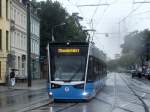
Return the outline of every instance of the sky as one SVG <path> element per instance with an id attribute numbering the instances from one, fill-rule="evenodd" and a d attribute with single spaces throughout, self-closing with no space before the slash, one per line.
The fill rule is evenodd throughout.
<path id="1" fill-rule="evenodd" d="M 57 0 L 61 3 L 64 8 L 71 14 L 75 12 L 79 12 L 79 16 L 83 17 L 83 21 L 80 23 L 88 29 L 92 29 L 91 28 L 96 30 L 93 36 L 93 32 L 89 32 L 93 38 L 94 43 L 95 41 L 96 46 L 102 50 L 106 53 L 108 57 L 114 59 L 116 55 L 117 54 L 121 54 L 121 50 L 120 46 L 123 42 L 124 36 L 133 31 L 138 30 L 140 31 L 146 29 L 150 29 L 150 8 L 149 10 L 150 4 L 150 0 Z M 109 5 L 94 6 L 78 7 L 81 5 L 87 5 L 90 4 L 107 4 Z M 148 2 L 146 3 L 137 3 L 139 2 Z M 43 0 L 36 0 L 39 1 L 45 1 Z M 57 1 L 56 0 L 52 0 L 55 1 Z"/>

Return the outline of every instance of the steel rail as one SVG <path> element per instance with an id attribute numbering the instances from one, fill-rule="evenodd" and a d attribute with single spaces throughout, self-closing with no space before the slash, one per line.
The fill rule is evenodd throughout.
<path id="1" fill-rule="evenodd" d="M 120 76 L 121 78 L 127 86 L 133 93 L 141 102 L 143 105 L 145 112 L 149 112 L 149 108 L 142 98 L 140 98 L 142 97 L 138 95 L 135 91 L 128 83 L 122 76 Z"/>
<path id="2" fill-rule="evenodd" d="M 73 107 L 74 107 L 80 103 L 74 103 L 69 105 L 68 105 L 55 111 L 56 112 L 61 112 Z M 26 111 L 22 111 L 24 112 L 28 112 L 33 110 L 40 109 L 42 107 L 49 106 L 49 103 L 48 103 L 41 105 L 41 106 L 30 109 Z M 55 107 L 55 104 L 54 105 Z M 52 105 L 52 107 L 53 107 L 53 106 Z"/>

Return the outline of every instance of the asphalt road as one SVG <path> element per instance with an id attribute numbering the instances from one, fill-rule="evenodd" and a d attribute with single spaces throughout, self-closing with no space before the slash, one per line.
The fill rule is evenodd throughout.
<path id="1" fill-rule="evenodd" d="M 136 78 L 132 79 L 131 76 L 123 73 L 110 73 L 107 78 L 106 85 L 97 95 L 97 96 L 90 101 L 89 102 L 75 103 L 57 103 L 47 104 L 48 100 L 47 101 L 48 98 L 46 90 L 30 91 L 23 91 L 15 90 L 11 92 L 0 93 L 0 112 L 149 112 L 150 104 L 150 81 L 143 78 L 141 79 Z"/>
<path id="2" fill-rule="evenodd" d="M 143 79 L 132 79 L 130 75 L 127 75 L 123 73 L 110 73 L 112 74 L 108 74 L 107 82 L 106 83 L 106 87 L 103 88 L 95 98 L 88 102 L 80 103 L 55 103 L 47 105 L 35 109 L 29 110 L 32 112 L 149 112 L 150 104 L 150 81 Z"/>
<path id="3" fill-rule="evenodd" d="M 33 107 L 39 103 L 48 99 L 48 96 L 46 90 L 42 89 L 43 90 L 30 91 L 32 90 L 12 90 L 0 93 L 0 112 L 21 112 L 32 106 Z"/>

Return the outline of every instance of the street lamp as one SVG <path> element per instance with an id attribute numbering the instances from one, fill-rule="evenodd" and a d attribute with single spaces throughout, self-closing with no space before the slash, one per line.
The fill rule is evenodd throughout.
<path id="1" fill-rule="evenodd" d="M 56 27 L 65 25 L 67 23 L 63 23 L 56 25 L 52 27 L 51 31 L 52 37 L 52 41 L 55 41 L 54 34 L 54 30 Z"/>

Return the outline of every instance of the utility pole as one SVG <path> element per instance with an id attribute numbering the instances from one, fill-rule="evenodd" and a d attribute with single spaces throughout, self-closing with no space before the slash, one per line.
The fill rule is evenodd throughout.
<path id="1" fill-rule="evenodd" d="M 31 46 L 30 33 L 30 1 L 28 0 L 27 3 L 27 68 L 28 82 L 28 87 L 31 87 L 32 86 L 32 82 L 31 69 Z"/>

